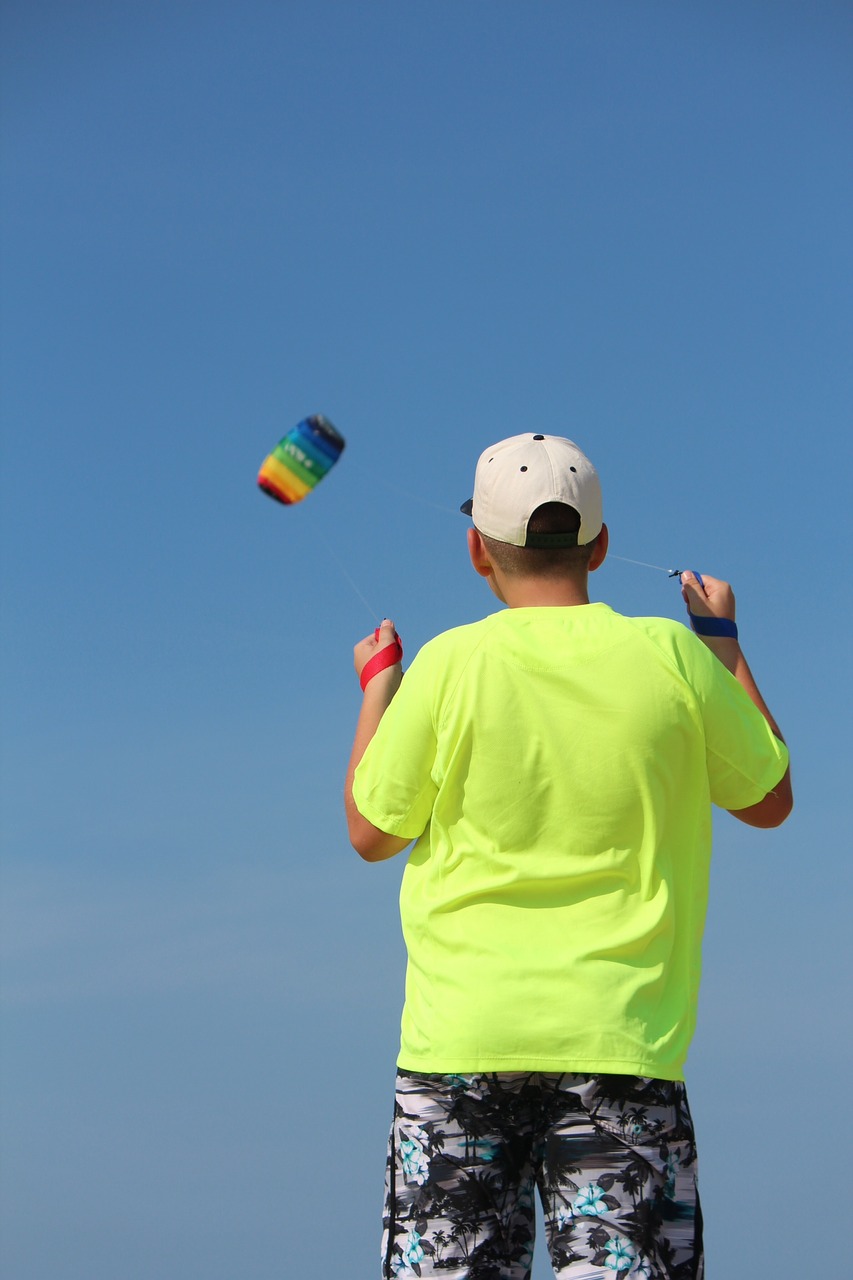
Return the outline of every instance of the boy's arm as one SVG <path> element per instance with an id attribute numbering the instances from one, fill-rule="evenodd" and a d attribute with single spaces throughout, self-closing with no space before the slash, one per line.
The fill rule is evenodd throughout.
<path id="1" fill-rule="evenodd" d="M 362 858 L 370 862 L 385 860 L 393 856 L 410 844 L 411 840 L 391 835 L 378 828 L 360 813 L 353 798 L 352 788 L 355 771 L 382 718 L 398 689 L 402 678 L 402 668 L 399 662 L 375 674 L 365 688 L 354 741 L 346 777 L 344 798 L 349 835 L 352 845 Z M 392 622 L 385 619 L 381 625 L 379 639 L 371 634 L 354 647 L 354 661 L 356 672 L 359 677 L 366 663 L 377 651 L 395 642 L 395 630 Z"/>
<path id="2" fill-rule="evenodd" d="M 683 597 L 690 613 L 700 616 L 735 619 L 735 597 L 730 585 L 706 574 L 702 574 L 704 586 L 700 585 L 693 573 L 686 571 L 681 575 Z M 700 635 L 702 641 L 739 682 L 757 708 L 763 714 L 775 736 L 785 742 L 778 726 L 760 692 L 736 638 Z M 789 767 L 776 787 L 757 803 L 742 809 L 728 811 L 735 817 L 748 825 L 763 828 L 779 827 L 794 807 Z"/>

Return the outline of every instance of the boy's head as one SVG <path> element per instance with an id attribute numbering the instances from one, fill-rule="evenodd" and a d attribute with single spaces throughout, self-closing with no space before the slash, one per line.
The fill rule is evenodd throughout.
<path id="1" fill-rule="evenodd" d="M 464 513 L 469 514 L 495 562 L 508 573 L 557 574 L 588 568 L 591 551 L 602 529 L 602 502 L 599 478 L 590 461 L 572 441 L 561 437 L 527 433 L 501 441 L 484 451 L 477 464 L 473 498 L 461 506 Z"/>

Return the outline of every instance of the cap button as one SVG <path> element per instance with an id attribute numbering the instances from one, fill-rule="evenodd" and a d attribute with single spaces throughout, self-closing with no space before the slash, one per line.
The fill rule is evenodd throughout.
<path id="1" fill-rule="evenodd" d="M 534 441 L 542 441 L 545 439 L 544 435 L 538 434 L 533 436 Z"/>

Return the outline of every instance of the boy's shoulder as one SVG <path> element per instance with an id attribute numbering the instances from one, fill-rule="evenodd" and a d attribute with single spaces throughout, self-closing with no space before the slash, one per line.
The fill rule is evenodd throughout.
<path id="1" fill-rule="evenodd" d="M 671 618 L 662 616 L 641 616 L 615 615 L 638 630 L 652 638 L 665 640 L 670 643 L 682 641 L 686 637 L 690 643 L 695 637 L 689 628 L 681 622 Z"/>
<path id="2" fill-rule="evenodd" d="M 443 660 L 453 653 L 467 653 L 477 648 L 496 627 L 500 625 L 500 620 L 506 611 L 500 611 L 470 623 L 462 624 L 439 633 L 424 643 L 418 653 L 418 658 L 424 656 L 432 659 Z"/>
<path id="3" fill-rule="evenodd" d="M 493 632 L 530 626 L 531 615 L 538 616 L 537 622 L 571 626 L 581 618 L 574 608 L 562 609 L 512 609 L 506 608 L 488 615 L 481 619 L 451 628 L 439 633 L 424 644 L 422 650 L 449 650 L 477 645 Z M 697 639 L 691 630 L 681 622 L 668 617 L 658 616 L 632 616 L 619 613 L 606 604 L 600 603 L 583 608 L 584 624 L 591 624 L 592 629 L 610 630 L 624 628 L 672 643 L 687 639 L 689 645 Z"/>
<path id="4" fill-rule="evenodd" d="M 542 632 L 552 640 L 574 636 L 593 646 L 599 641 L 611 643 L 620 636 L 624 640 L 636 639 L 674 654 L 683 651 L 704 650 L 704 646 L 687 626 L 671 618 L 654 616 L 634 617 L 616 612 L 608 605 L 601 603 L 586 607 L 581 612 L 574 609 L 502 609 L 476 621 L 451 628 L 438 634 L 423 645 L 418 655 L 427 661 L 446 662 L 452 658 L 469 656 L 484 644 L 513 642 L 513 636 Z"/>

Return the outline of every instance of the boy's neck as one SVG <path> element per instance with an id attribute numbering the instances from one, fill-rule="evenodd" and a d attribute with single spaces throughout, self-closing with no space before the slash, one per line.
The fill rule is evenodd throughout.
<path id="1" fill-rule="evenodd" d="M 503 599 L 510 608 L 533 607 L 562 607 L 590 604 L 586 576 L 582 581 L 569 579 L 504 578 L 501 584 Z"/>

